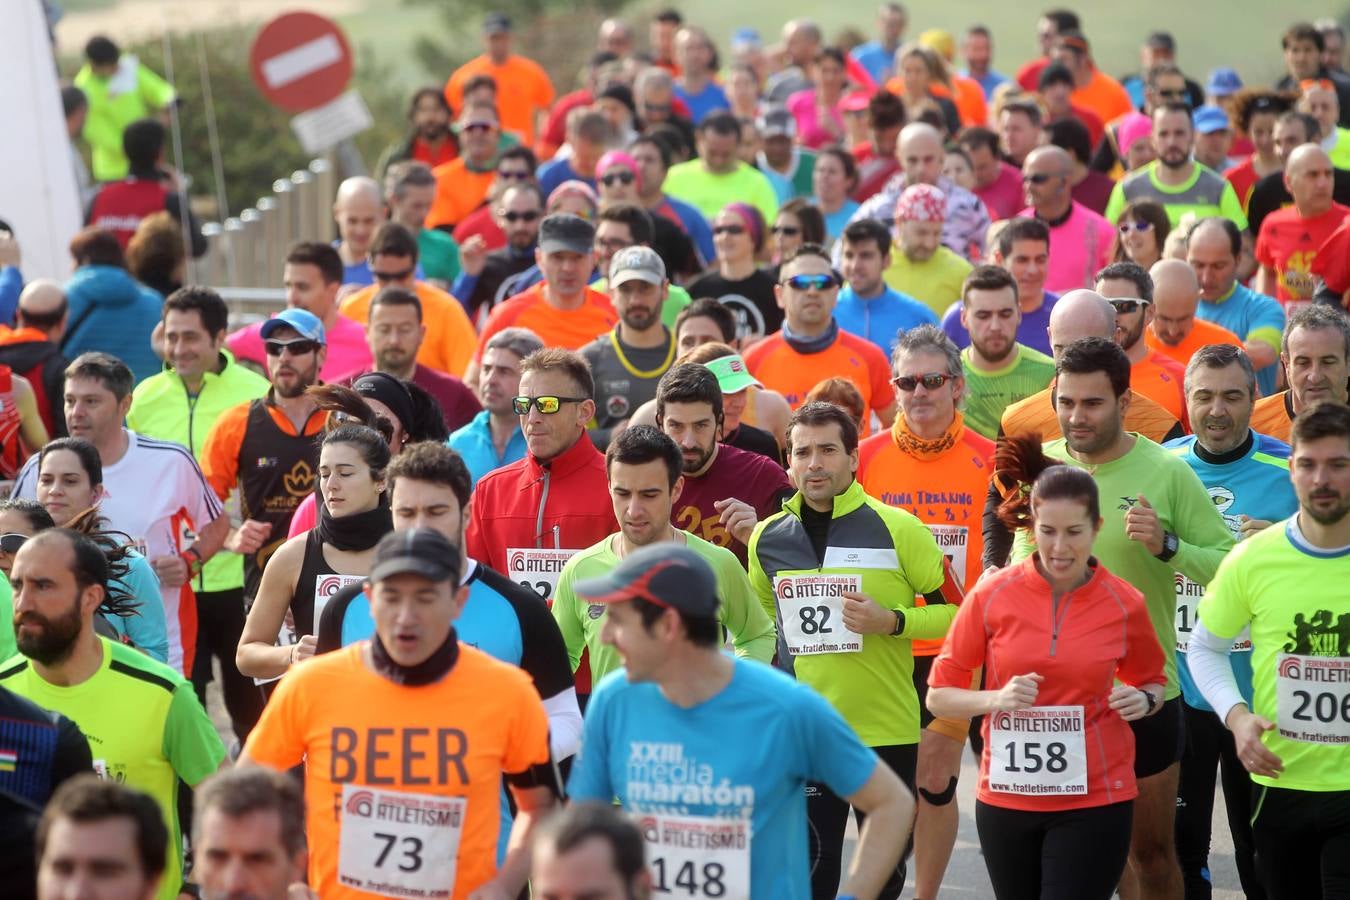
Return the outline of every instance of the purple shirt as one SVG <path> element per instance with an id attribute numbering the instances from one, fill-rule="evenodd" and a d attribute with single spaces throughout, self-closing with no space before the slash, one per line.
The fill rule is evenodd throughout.
<path id="1" fill-rule="evenodd" d="M 1052 355 L 1048 332 L 1048 328 L 1051 310 L 1060 296 L 1045 290 L 1041 307 L 1031 312 L 1023 312 L 1016 337 L 1018 343 L 1036 350 L 1048 356 Z M 942 329 L 959 349 L 965 349 L 970 343 L 969 333 L 960 321 L 961 301 L 957 301 L 948 308 L 942 318 Z"/>
<path id="2" fill-rule="evenodd" d="M 991 217 L 996 221 L 1013 217 L 1025 206 L 1026 201 L 1019 169 L 1006 162 L 1000 162 L 1000 173 L 997 179 L 986 187 L 976 187 L 973 192 L 982 200 L 989 209 Z"/>
<path id="3" fill-rule="evenodd" d="M 339 314 L 333 326 L 326 329 L 327 353 L 320 375 L 321 380 L 327 383 L 344 382 L 358 374 L 369 370 L 373 365 L 364 329 L 362 325 Z M 226 340 L 227 346 L 237 359 L 250 361 L 266 367 L 266 357 L 264 343 L 259 333 L 263 323 L 259 322 L 247 326 L 229 335 Z"/>

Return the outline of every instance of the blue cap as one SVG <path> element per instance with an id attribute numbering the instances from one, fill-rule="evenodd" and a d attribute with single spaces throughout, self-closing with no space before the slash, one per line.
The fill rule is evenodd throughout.
<path id="1" fill-rule="evenodd" d="M 263 323 L 259 333 L 262 340 L 267 340 L 278 327 L 287 326 L 293 329 L 304 338 L 326 345 L 325 331 L 321 320 L 313 314 L 303 309 L 295 308 L 287 308 Z"/>
<path id="2" fill-rule="evenodd" d="M 731 40 L 731 45 L 744 45 L 756 47 L 762 46 L 762 40 L 758 30 L 751 27 L 742 27 L 735 30 L 732 35 Z"/>
<path id="3" fill-rule="evenodd" d="M 1227 114 L 1219 107 L 1212 105 L 1205 105 L 1196 109 L 1193 114 L 1193 120 L 1196 132 L 1202 134 L 1208 134 L 1220 131 L 1229 130 L 1231 126 Z"/>
<path id="4" fill-rule="evenodd" d="M 1216 97 L 1228 96 L 1242 89 L 1243 83 L 1236 71 L 1229 67 L 1220 67 L 1212 70 L 1209 74 L 1205 90 L 1208 95 Z"/>

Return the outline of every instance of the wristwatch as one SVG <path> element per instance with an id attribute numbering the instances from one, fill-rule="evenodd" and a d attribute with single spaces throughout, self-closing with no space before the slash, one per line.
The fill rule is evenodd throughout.
<path id="1" fill-rule="evenodd" d="M 1173 533 L 1164 531 L 1163 544 L 1162 550 L 1155 557 L 1161 561 L 1166 562 L 1173 558 L 1178 551 L 1179 547 L 1179 538 Z"/>
<path id="2" fill-rule="evenodd" d="M 180 556 L 187 566 L 191 577 L 195 577 L 199 575 L 204 564 L 200 553 L 195 546 L 190 546 L 183 551 Z"/>
<path id="3" fill-rule="evenodd" d="M 891 636 L 900 636 L 905 626 L 905 618 L 903 613 L 899 610 L 892 610 L 895 616 L 896 623 L 891 633 Z"/>
<path id="4" fill-rule="evenodd" d="M 1141 693 L 1145 696 L 1147 705 L 1147 710 L 1146 714 L 1152 714 L 1157 706 L 1158 701 L 1150 691 L 1143 689 L 1139 689 Z"/>

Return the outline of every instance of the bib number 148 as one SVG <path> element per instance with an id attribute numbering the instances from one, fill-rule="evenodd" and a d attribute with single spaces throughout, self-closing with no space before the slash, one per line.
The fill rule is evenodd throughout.
<path id="1" fill-rule="evenodd" d="M 652 860 L 652 869 L 655 890 L 662 893 L 695 897 L 717 898 L 726 897 L 726 887 L 724 883 L 725 869 L 722 864 L 715 862 L 706 862 L 699 864 L 691 860 L 685 860 L 676 867 L 668 867 L 665 858 L 657 857 Z"/>

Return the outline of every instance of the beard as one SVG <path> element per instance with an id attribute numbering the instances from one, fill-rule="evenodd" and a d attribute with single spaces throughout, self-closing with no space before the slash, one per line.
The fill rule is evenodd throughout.
<path id="1" fill-rule="evenodd" d="M 1142 337 L 1145 326 L 1145 320 L 1142 314 L 1134 327 L 1122 337 L 1120 345 L 1123 350 L 1127 351 L 1137 344 Z"/>
<path id="2" fill-rule="evenodd" d="M 699 448 L 697 458 L 692 460 L 688 455 L 683 455 L 683 471 L 687 474 L 692 474 L 702 469 L 708 462 L 715 451 L 716 443 L 711 448 Z"/>
<path id="3" fill-rule="evenodd" d="M 1015 339 L 1004 339 L 1004 345 L 996 351 L 990 343 L 975 341 L 972 335 L 971 341 L 977 352 L 987 361 L 993 363 L 1001 362 L 1011 355 L 1015 346 Z"/>
<path id="4" fill-rule="evenodd" d="M 50 666 L 66 658 L 70 653 L 83 628 L 78 594 L 68 611 L 56 618 L 49 619 L 36 613 L 24 613 L 15 617 L 14 628 L 18 648 L 23 655 L 42 665 Z M 21 627 L 26 624 L 36 624 L 41 626 L 40 633 L 25 632 Z"/>
<path id="5" fill-rule="evenodd" d="M 1313 494 L 1309 500 L 1319 499 L 1323 497 L 1334 496 L 1340 499 L 1339 503 L 1328 512 L 1317 512 L 1306 505 L 1302 506 L 1302 511 L 1306 513 L 1315 521 L 1324 526 L 1333 526 L 1339 524 L 1350 512 L 1350 503 L 1334 492 L 1329 493 Z"/>
<path id="6" fill-rule="evenodd" d="M 623 316 L 624 324 L 635 331 L 644 331 L 657 322 L 661 314 L 661 308 L 658 306 L 650 310 L 628 309 Z"/>

